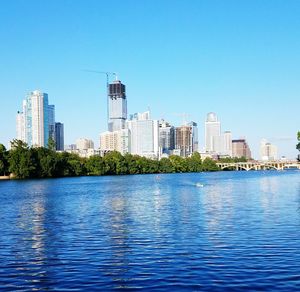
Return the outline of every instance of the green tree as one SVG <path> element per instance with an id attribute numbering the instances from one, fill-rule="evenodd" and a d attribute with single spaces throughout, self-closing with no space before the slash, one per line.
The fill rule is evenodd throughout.
<path id="1" fill-rule="evenodd" d="M 202 163 L 201 156 L 198 152 L 194 152 L 191 157 L 186 158 L 187 165 L 189 173 L 190 172 L 198 172 L 202 171 Z"/>
<path id="2" fill-rule="evenodd" d="M 51 137 L 48 139 L 48 149 L 54 151 L 56 150 L 56 144 L 55 140 Z"/>
<path id="3" fill-rule="evenodd" d="M 215 161 L 209 158 L 205 158 L 203 161 L 202 166 L 202 170 L 205 171 L 215 171 L 219 170 L 219 167 L 217 166 Z"/>
<path id="4" fill-rule="evenodd" d="M 16 178 L 20 178 L 21 179 L 33 177 L 35 172 L 35 166 L 32 159 L 31 152 L 27 144 L 20 140 L 13 140 L 12 143 L 12 148 L 9 153 L 9 171 L 14 174 Z"/>
<path id="5" fill-rule="evenodd" d="M 227 157 L 225 158 L 221 158 L 217 161 L 224 163 L 232 163 L 243 162 L 247 162 L 247 158 L 245 157 Z"/>
<path id="6" fill-rule="evenodd" d="M 6 175 L 8 172 L 8 166 L 9 168 L 8 159 L 8 152 L 3 144 L 0 144 L 0 175 Z"/>
<path id="7" fill-rule="evenodd" d="M 188 171 L 187 160 L 179 156 L 175 155 L 171 155 L 169 158 L 176 173 L 181 172 L 186 172 Z"/>
<path id="8" fill-rule="evenodd" d="M 162 173 L 172 173 L 174 172 L 174 168 L 170 160 L 171 159 L 166 158 L 162 158 L 159 162 L 159 172 Z"/>
<path id="9" fill-rule="evenodd" d="M 86 175 L 85 161 L 86 161 L 85 159 L 80 157 L 76 154 L 70 154 L 67 158 L 67 169 L 68 176 L 81 176 Z"/>
<path id="10" fill-rule="evenodd" d="M 127 168 L 126 163 L 124 157 L 120 153 L 116 151 L 114 151 L 107 153 L 104 157 L 105 169 L 105 173 L 110 175 L 117 174 L 126 174 L 127 172 Z"/>
<path id="11" fill-rule="evenodd" d="M 97 155 L 93 155 L 95 156 L 92 156 L 87 160 L 85 165 L 87 170 L 87 174 L 90 175 L 103 175 L 105 171 L 105 165 L 102 157 Z"/>
<path id="12" fill-rule="evenodd" d="M 58 160 L 56 152 L 53 150 L 48 149 L 43 147 L 39 147 L 37 148 L 32 148 L 30 149 L 33 162 L 35 166 L 35 172 L 34 176 L 38 178 L 48 178 L 55 177 L 57 172 L 57 164 Z"/>
<path id="13" fill-rule="evenodd" d="M 140 156 L 134 155 L 128 153 L 124 155 L 124 157 L 125 163 L 127 167 L 127 174 L 139 174 L 140 172 L 139 167 L 137 162 L 139 157 Z"/>

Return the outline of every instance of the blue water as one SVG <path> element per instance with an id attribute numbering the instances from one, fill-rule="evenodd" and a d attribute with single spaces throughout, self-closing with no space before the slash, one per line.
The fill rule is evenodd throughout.
<path id="1" fill-rule="evenodd" d="M 144 288 L 148 290 L 206 290 L 223 291 L 262 290 L 291 291 L 300 290 L 300 171 L 256 171 L 250 172 L 228 172 L 185 174 L 91 177 L 20 181 L 0 181 L 0 290 L 36 290 L 84 291 Z"/>

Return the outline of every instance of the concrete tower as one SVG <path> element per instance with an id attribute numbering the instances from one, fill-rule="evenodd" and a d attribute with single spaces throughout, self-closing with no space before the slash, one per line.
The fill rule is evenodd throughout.
<path id="1" fill-rule="evenodd" d="M 126 92 L 125 85 L 120 82 L 122 81 L 116 80 L 114 81 L 108 85 L 108 131 L 112 132 L 115 131 L 126 128 L 125 127 L 125 122 L 127 118 L 127 105 Z"/>

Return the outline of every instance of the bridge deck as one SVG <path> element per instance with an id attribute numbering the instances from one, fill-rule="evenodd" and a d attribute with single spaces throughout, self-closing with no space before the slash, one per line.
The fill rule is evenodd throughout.
<path id="1" fill-rule="evenodd" d="M 254 161 L 250 162 L 246 162 L 228 163 L 217 163 L 218 166 L 222 169 L 234 168 L 236 170 L 261 170 L 272 169 L 281 170 L 291 168 L 295 168 L 300 169 L 300 162 L 296 161 Z"/>

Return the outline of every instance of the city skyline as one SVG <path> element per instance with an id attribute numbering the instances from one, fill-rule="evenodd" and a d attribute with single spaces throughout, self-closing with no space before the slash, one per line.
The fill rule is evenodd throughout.
<path id="1" fill-rule="evenodd" d="M 119 73 L 126 86 L 129 113 L 138 112 L 150 105 L 153 118 L 163 118 L 175 125 L 182 124 L 175 113 L 186 112 L 190 114 L 189 119 L 198 123 L 200 149 L 204 148 L 204 121 L 208 112 L 215 112 L 224 126 L 223 130 L 231 130 L 233 140 L 245 136 L 255 158 L 259 158 L 259 147 L 262 137 L 278 146 L 278 156 L 296 157 L 296 134 L 299 129 L 300 119 L 297 110 L 300 87 L 298 83 L 300 58 L 297 53 L 300 49 L 299 36 L 300 26 L 298 17 L 300 6 L 296 1 L 274 1 L 270 4 L 257 1 L 243 4 L 237 1 L 216 1 L 199 3 L 192 1 L 186 4 L 174 1 L 157 2 L 138 4 L 117 2 L 119 8 L 110 20 L 110 5 L 91 1 L 89 7 L 79 0 L 75 5 L 68 1 L 61 5 L 58 1 L 47 2 L 29 1 L 25 3 L 17 1 L 2 5 L 0 34 L 2 46 L 0 60 L 4 69 L 0 74 L 2 80 L 0 141 L 6 145 L 15 135 L 15 113 L 26 93 L 37 88 L 50 94 L 52 103 L 56 105 L 56 117 L 65 123 L 66 145 L 83 136 L 98 141 L 99 134 L 107 129 L 105 76 L 88 74 L 81 69 L 111 70 Z M 21 16 L 33 11 L 35 20 Z M 149 15 L 151 11 L 157 13 L 153 20 Z M 126 22 L 121 12 L 126 11 Z M 39 21 L 45 18 L 48 22 Z M 65 18 L 62 22 L 61 13 Z"/>

